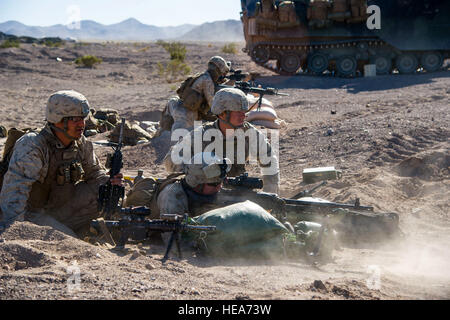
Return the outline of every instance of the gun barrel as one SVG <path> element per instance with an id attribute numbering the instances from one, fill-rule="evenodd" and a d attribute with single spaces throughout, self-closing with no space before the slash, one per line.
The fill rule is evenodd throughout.
<path id="1" fill-rule="evenodd" d="M 107 228 L 110 229 L 119 228 L 120 226 L 120 221 L 106 220 L 104 221 Z M 98 230 L 100 230 L 100 223 L 96 220 L 92 220 L 90 224 L 91 224 L 92 227 Z"/>
<path id="2" fill-rule="evenodd" d="M 246 93 L 256 93 L 262 95 L 273 95 L 284 96 L 288 96 L 290 95 L 286 93 L 282 93 L 278 92 L 278 89 L 272 88 L 253 87 L 249 82 L 236 81 L 235 86 L 220 85 L 216 86 L 220 89 L 227 88 L 236 88 L 241 90 Z"/>
<path id="3" fill-rule="evenodd" d="M 293 206 L 313 207 L 326 208 L 346 208 L 355 210 L 366 211 L 373 211 L 374 209 L 373 207 L 369 206 L 363 206 L 351 204 L 346 204 L 330 202 L 321 202 L 302 200 L 286 199 L 282 199 L 285 201 L 286 205 Z"/>
<path id="4" fill-rule="evenodd" d="M 123 138 L 123 130 L 125 123 L 125 118 L 122 118 L 121 123 L 120 129 L 119 138 L 117 149 L 120 150 L 122 146 Z"/>

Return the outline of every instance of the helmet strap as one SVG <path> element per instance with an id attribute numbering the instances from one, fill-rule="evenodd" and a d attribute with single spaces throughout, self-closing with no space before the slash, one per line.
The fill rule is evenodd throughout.
<path id="1" fill-rule="evenodd" d="M 230 126 L 235 130 L 243 127 L 243 125 L 239 126 L 232 125 L 230 121 L 231 115 L 230 111 L 226 110 L 228 111 L 225 111 L 226 115 L 226 120 L 224 120 L 218 117 L 218 120 L 221 122 L 226 124 Z"/>
<path id="2" fill-rule="evenodd" d="M 63 133 L 66 138 L 73 141 L 77 140 L 77 138 L 73 137 L 72 136 L 68 134 L 68 119 L 66 118 L 64 118 L 64 130 L 55 126 L 54 124 L 50 123 L 49 124 L 50 128 L 56 131 Z"/>

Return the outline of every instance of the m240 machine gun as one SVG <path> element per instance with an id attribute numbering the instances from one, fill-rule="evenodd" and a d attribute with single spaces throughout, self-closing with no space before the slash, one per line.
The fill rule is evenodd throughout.
<path id="1" fill-rule="evenodd" d="M 120 212 L 122 216 L 119 220 L 107 220 L 99 219 L 91 221 L 91 226 L 97 230 L 103 233 L 102 226 L 103 222 L 108 230 L 117 229 L 120 233 L 120 238 L 117 244 L 116 248 L 124 248 L 126 243 L 130 238 L 134 240 L 146 240 L 152 232 L 171 232 L 171 234 L 165 254 L 162 260 L 164 263 L 168 258 L 175 239 L 179 258 L 182 258 L 180 243 L 180 234 L 184 231 L 200 232 L 200 239 L 204 239 L 207 233 L 216 230 L 216 226 L 207 226 L 192 224 L 187 215 L 182 216 L 178 215 L 161 215 L 161 219 L 151 219 L 145 218 L 151 214 L 150 208 L 144 207 L 133 207 L 131 208 L 121 208 Z"/>
<path id="2" fill-rule="evenodd" d="M 361 239 L 373 241 L 395 235 L 398 231 L 399 218 L 397 213 L 375 213 L 373 206 L 362 206 L 358 198 L 353 204 L 331 202 L 326 200 L 310 197 L 317 188 L 324 185 L 323 182 L 310 190 L 306 190 L 296 195 L 302 199 L 291 199 L 279 197 L 277 194 L 263 192 L 259 192 L 257 187 L 262 186 L 262 179 L 259 183 L 257 178 L 252 178 L 245 174 L 235 178 L 233 184 L 225 184 L 223 189 L 218 193 L 217 202 L 221 205 L 228 205 L 249 200 L 258 204 L 265 209 L 269 211 L 281 221 L 294 224 L 300 221 L 307 221 L 323 223 L 331 225 L 346 238 L 350 240 Z"/>

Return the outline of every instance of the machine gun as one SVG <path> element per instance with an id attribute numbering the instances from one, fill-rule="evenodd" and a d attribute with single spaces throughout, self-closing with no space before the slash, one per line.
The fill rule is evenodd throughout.
<path id="1" fill-rule="evenodd" d="M 244 72 L 242 71 L 244 70 L 238 70 L 230 69 L 230 71 L 228 75 L 219 77 L 219 82 L 221 82 L 225 80 L 226 79 L 234 81 L 242 81 L 249 76 L 249 74 Z"/>
<path id="2" fill-rule="evenodd" d="M 258 111 L 261 107 L 262 103 L 262 99 L 264 95 L 271 95 L 286 96 L 290 96 L 287 94 L 278 92 L 278 89 L 268 87 L 264 88 L 257 86 L 252 82 L 236 81 L 234 88 L 240 89 L 242 91 L 247 94 L 248 93 L 255 93 L 259 95 L 258 104 Z M 223 85 L 219 85 L 218 87 L 219 89 L 226 88 L 230 88 L 230 86 Z"/>
<path id="3" fill-rule="evenodd" d="M 249 189 L 262 189 L 263 187 L 263 180 L 258 178 L 250 177 L 249 178 L 248 173 L 245 173 L 237 177 L 227 177 L 224 182 L 224 185 L 227 186 L 235 187 L 240 188 L 238 187 Z"/>
<path id="4" fill-rule="evenodd" d="M 399 231 L 398 227 L 399 219 L 398 214 L 394 213 L 375 213 L 373 206 L 362 206 L 358 198 L 353 204 L 340 203 L 332 202 L 317 198 L 290 199 L 280 197 L 276 194 L 256 191 L 251 188 L 247 188 L 242 186 L 236 187 L 224 185 L 217 197 L 217 204 L 224 206 L 249 200 L 256 203 L 273 214 L 280 221 L 287 222 L 294 224 L 300 221 L 307 221 L 323 223 L 330 225 L 350 239 L 361 238 L 374 240 L 383 237 L 388 237 L 395 234 Z M 307 190 L 297 195 L 302 197 L 311 195 L 314 190 L 323 185 L 323 183 L 310 190 Z"/>
<path id="5" fill-rule="evenodd" d="M 184 231 L 191 231 L 200 232 L 201 239 L 205 239 L 206 233 L 216 230 L 216 226 L 191 225 L 187 214 L 183 216 L 177 215 L 161 215 L 161 219 L 146 219 L 152 213 L 148 207 L 132 207 L 130 208 L 122 208 L 120 211 L 123 216 L 119 220 L 113 221 L 100 219 L 91 221 L 91 226 L 97 230 L 102 232 L 102 222 L 109 230 L 116 229 L 120 231 L 120 238 L 117 244 L 116 248 L 124 248 L 129 238 L 136 240 L 143 240 L 148 238 L 150 232 L 171 232 L 171 236 L 164 256 L 162 260 L 164 262 L 168 259 L 174 240 L 176 242 L 179 258 L 182 258 L 180 246 L 180 233 Z"/>
<path id="6" fill-rule="evenodd" d="M 110 169 L 110 178 L 107 183 L 99 187 L 98 204 L 98 210 L 106 219 L 110 219 L 114 213 L 118 212 L 122 205 L 125 193 L 125 187 L 111 184 L 111 179 L 121 172 L 120 171 L 123 166 L 123 156 L 121 151 L 123 138 L 123 130 L 125 122 L 125 118 L 122 118 L 119 139 L 117 145 L 113 146 L 114 154 L 108 154 L 107 162 L 106 163 L 106 167 Z"/>

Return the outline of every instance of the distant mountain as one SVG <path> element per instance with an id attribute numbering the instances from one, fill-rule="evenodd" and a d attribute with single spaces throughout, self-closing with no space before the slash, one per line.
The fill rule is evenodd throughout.
<path id="1" fill-rule="evenodd" d="M 235 20 L 226 20 L 224 21 L 218 21 L 209 23 L 205 23 L 199 26 L 194 28 L 186 33 L 180 38 L 185 40 L 200 41 L 224 41 L 228 42 L 239 41 L 244 41 L 243 27 L 241 21 Z"/>
<path id="2" fill-rule="evenodd" d="M 203 41 L 217 41 L 217 39 L 224 41 L 239 41 L 243 40 L 242 26 L 240 21 L 235 20 L 219 21 L 210 23 L 206 23 L 199 26 L 187 24 L 171 27 L 159 27 L 144 24 L 133 18 L 131 18 L 116 24 L 104 25 L 94 21 L 86 20 L 80 21 L 80 29 L 73 29 L 61 24 L 47 27 L 28 26 L 16 21 L 8 21 L 0 24 L 0 31 L 9 34 L 20 36 L 27 36 L 36 38 L 49 37 L 72 38 L 79 40 L 109 40 L 150 41 L 160 39 L 173 39 Z"/>

